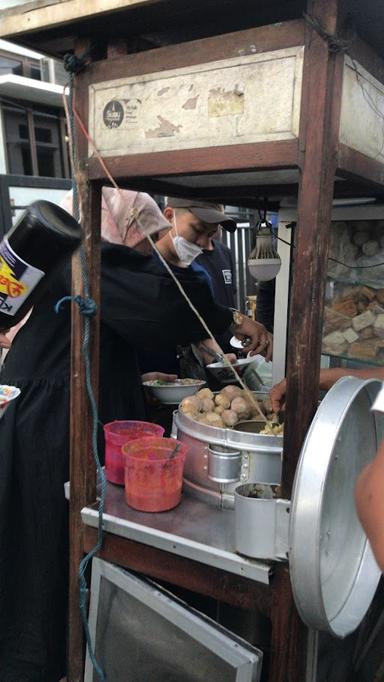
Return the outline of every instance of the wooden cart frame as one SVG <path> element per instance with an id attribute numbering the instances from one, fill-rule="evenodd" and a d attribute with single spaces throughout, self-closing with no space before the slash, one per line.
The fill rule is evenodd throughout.
<path id="1" fill-rule="evenodd" d="M 103 59 L 89 64 L 75 79 L 76 107 L 83 121 L 88 121 L 88 85 L 118 78 L 149 73 L 159 71 L 228 58 L 253 45 L 263 52 L 302 45 L 304 49 L 299 133 L 296 139 L 194 149 L 112 156 L 103 159 L 118 184 L 148 191 L 182 193 L 176 178 L 183 174 L 219 174 L 291 169 L 297 172 L 299 184 L 285 185 L 284 191 L 298 194 L 298 217 L 296 231 L 296 266 L 292 284 L 287 363 L 287 405 L 282 476 L 282 497 L 290 498 L 299 453 L 318 402 L 322 319 L 327 261 L 328 234 L 334 193 L 341 196 L 384 193 L 384 165 L 382 157 L 375 158 L 341 141 L 339 136 L 345 51 L 380 83 L 384 84 L 384 62 L 369 46 L 357 37 L 348 43 L 348 34 L 344 33 L 345 8 L 342 0 L 307 0 L 306 14 L 316 18 L 316 25 L 301 18 L 214 37 L 127 55 L 111 43 Z M 269 682 L 297 682 L 304 679 L 307 662 L 307 630 L 301 621 L 294 606 L 287 565 L 277 563 L 270 588 L 136 542 L 106 534 L 100 557 L 153 577 L 244 608 L 257 610 L 271 618 L 272 628 Z M 96 531 L 81 524 L 81 509 L 95 500 L 95 473 L 91 456 L 90 416 L 86 392 L 81 345 L 81 323 L 79 311 L 74 306 L 72 316 L 71 418 L 70 582 L 69 682 L 81 682 L 83 669 L 82 627 L 78 607 L 78 567 L 83 554 L 96 544 Z M 99 236 L 101 186 L 107 179 L 99 160 L 89 153 L 87 140 L 79 133 L 79 174 L 82 179 L 82 202 L 85 207 L 85 246 L 89 268 L 91 297 L 99 303 Z M 99 319 L 92 320 L 92 359 L 94 388 L 98 386 Z M 48 9 L 43 4 L 29 16 L 33 26 L 30 35 L 49 28 Z M 125 9 L 127 20 L 132 7 L 137 12 L 148 3 L 114 1 L 110 10 Z M 277 185 L 261 184 L 254 187 L 256 195 L 273 197 L 283 189 Z M 28 37 L 28 28 L 16 28 L 11 15 L 2 35 Z M 74 258 L 73 291 L 78 294 L 82 287 L 79 261 Z M 205 191 L 207 196 L 227 197 L 228 185 Z M 231 196 L 246 202 L 244 188 L 230 189 Z M 83 1 L 78 20 L 85 21 L 91 3 Z M 77 54 L 82 55 L 88 44 L 82 40 L 77 43 Z M 63 14 L 66 3 L 59 3 L 54 12 Z M 276 22 L 279 18 L 279 3 L 276 3 Z M 95 13 L 101 12 L 100 3 L 96 3 Z M 77 3 L 70 0 L 70 12 Z"/>

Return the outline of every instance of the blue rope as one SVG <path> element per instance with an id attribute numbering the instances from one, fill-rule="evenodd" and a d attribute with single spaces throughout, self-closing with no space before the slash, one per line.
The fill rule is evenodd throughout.
<path id="1" fill-rule="evenodd" d="M 79 567 L 79 605 L 89 654 L 94 668 L 101 682 L 106 682 L 106 677 L 94 654 L 88 623 L 87 612 L 87 606 L 88 590 L 86 576 L 86 571 L 89 563 L 100 550 L 103 543 L 103 516 L 105 504 L 106 488 L 106 478 L 99 458 L 97 437 L 99 420 L 97 404 L 93 390 L 91 378 L 90 339 L 90 319 L 97 311 L 96 303 L 90 296 L 88 272 L 84 249 L 82 245 L 80 251 L 84 296 L 65 296 L 56 303 L 55 308 L 56 314 L 60 311 L 62 304 L 68 301 L 74 301 L 79 307 L 83 320 L 83 334 L 82 351 L 84 360 L 86 389 L 89 402 L 92 420 L 92 451 L 97 473 L 97 484 L 100 490 L 98 513 L 98 536 L 96 544 L 82 560 Z M 87 54 L 79 59 L 70 54 L 65 61 L 65 67 L 70 73 L 69 96 L 70 128 L 72 141 L 73 166 L 76 167 L 77 155 L 76 133 L 73 109 L 73 96 L 74 74 L 83 68 Z M 77 182 L 73 176 L 72 180 L 73 200 L 73 210 L 74 216 L 78 221 L 80 216 Z"/>
<path id="2" fill-rule="evenodd" d="M 79 307 L 80 311 L 82 315 L 90 317 L 96 314 L 97 310 L 97 306 L 94 300 L 90 298 L 85 299 L 79 295 L 74 296 L 66 296 L 62 298 L 55 304 L 54 309 L 57 314 L 59 313 L 61 308 L 64 303 L 68 301 L 72 301 L 76 303 Z"/>

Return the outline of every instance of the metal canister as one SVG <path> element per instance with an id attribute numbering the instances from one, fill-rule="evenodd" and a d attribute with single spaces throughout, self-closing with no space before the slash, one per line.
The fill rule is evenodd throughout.
<path id="1" fill-rule="evenodd" d="M 240 480 L 242 459 L 240 450 L 235 450 L 224 446 L 217 445 L 208 447 L 208 478 L 213 481 L 220 483 L 232 483 Z"/>

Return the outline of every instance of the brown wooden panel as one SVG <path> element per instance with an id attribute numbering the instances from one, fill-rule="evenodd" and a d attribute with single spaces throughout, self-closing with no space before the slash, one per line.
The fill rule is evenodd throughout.
<path id="1" fill-rule="evenodd" d="M 271 169 L 296 167 L 298 160 L 297 156 L 298 144 L 297 140 L 288 140 L 275 142 L 235 145 L 198 149 L 193 149 L 139 154 L 121 157 L 107 157 L 103 159 L 113 177 L 123 179 L 132 176 L 153 176 L 200 172 L 210 172 L 255 169 Z M 89 160 L 89 176 L 91 180 L 105 178 L 105 173 L 98 159 L 94 157 Z"/>
<path id="2" fill-rule="evenodd" d="M 129 569 L 140 572 L 148 576 L 218 600 L 245 609 L 256 610 L 265 615 L 269 616 L 271 597 L 271 591 L 269 587 L 241 577 L 149 546 L 106 533 L 104 539 L 102 551 L 98 554 L 101 558 Z M 97 530 L 90 527 L 85 527 L 84 546 L 86 552 L 95 545 Z"/>
<path id="3" fill-rule="evenodd" d="M 367 184 L 372 185 L 372 191 L 378 190 L 382 191 L 384 187 L 384 164 L 367 156 L 362 153 L 340 143 L 338 155 L 338 168 L 337 173 L 342 176 L 355 182 L 363 181 L 366 187 Z"/>
<path id="4" fill-rule="evenodd" d="M 294 20 L 235 32 L 164 47 L 129 55 L 109 61 L 94 62 L 83 76 L 86 85 L 114 79 L 149 73 L 158 72 L 234 57 L 263 53 L 268 51 L 303 45 L 304 41 L 304 22 L 300 20 Z"/>

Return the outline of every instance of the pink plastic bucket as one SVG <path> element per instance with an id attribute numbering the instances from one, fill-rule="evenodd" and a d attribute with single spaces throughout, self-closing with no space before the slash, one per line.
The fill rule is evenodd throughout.
<path id="1" fill-rule="evenodd" d="M 118 485 L 124 485 L 124 457 L 122 453 L 122 446 L 127 443 L 143 436 L 148 436 L 161 437 L 164 433 L 164 428 L 158 425 L 149 422 L 132 420 L 120 421 L 117 420 L 104 425 L 105 443 L 105 472 L 107 480 Z"/>
<path id="2" fill-rule="evenodd" d="M 178 505 L 181 499 L 183 471 L 187 450 L 187 446 L 172 438 L 152 438 L 139 439 L 124 446 L 123 451 L 125 458 L 125 494 L 128 505 L 137 510 L 148 512 L 159 512 L 171 509 Z"/>

